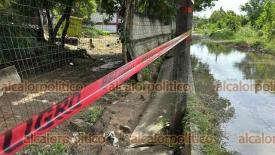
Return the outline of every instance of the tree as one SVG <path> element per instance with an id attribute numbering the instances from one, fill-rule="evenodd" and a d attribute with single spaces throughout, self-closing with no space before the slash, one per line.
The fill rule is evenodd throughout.
<path id="1" fill-rule="evenodd" d="M 196 11 L 201 11 L 209 7 L 213 7 L 214 6 L 214 2 L 219 0 L 195 0 L 194 9 Z"/>
<path id="2" fill-rule="evenodd" d="M 241 22 L 243 19 L 243 17 L 238 15 L 233 11 L 229 10 L 230 11 L 224 11 L 221 7 L 220 10 L 217 10 L 212 13 L 209 20 L 212 24 L 215 24 L 218 29 L 228 28 L 235 31 L 241 26 Z"/>
<path id="3" fill-rule="evenodd" d="M 176 14 L 176 2 L 180 0 L 136 0 L 135 2 L 138 12 L 141 13 L 145 14 L 147 16 L 160 19 L 165 19 L 174 18 Z M 97 4 L 98 2 L 100 12 L 103 12 L 108 14 L 111 15 L 118 12 L 122 15 L 124 14 L 126 9 L 125 5 L 127 0 L 96 0 Z M 216 0 L 195 0 L 194 9 L 196 11 L 200 11 L 208 7 L 210 7 L 214 5 L 213 1 L 218 1 Z"/>
<path id="4" fill-rule="evenodd" d="M 226 21 L 226 26 L 232 30 L 236 31 L 241 25 L 241 16 L 239 16 L 233 11 L 229 10 L 228 12 L 227 10 L 226 16 L 225 23 Z"/>
<path id="5" fill-rule="evenodd" d="M 263 7 L 264 0 L 248 0 L 250 1 L 245 4 L 246 5 L 241 6 L 241 10 L 247 13 L 247 15 L 252 26 L 256 26 L 256 22 L 260 15 L 262 11 Z"/>
<path id="6" fill-rule="evenodd" d="M 90 15 L 96 11 L 97 5 L 96 1 L 94 0 L 77 0 L 74 6 L 73 5 L 73 9 L 72 16 L 77 16 L 75 17 L 83 18 L 85 21 L 90 19 Z"/>
<path id="7" fill-rule="evenodd" d="M 266 38 L 266 39 L 270 41 L 272 38 L 272 31 L 275 30 L 275 2 L 271 0 L 266 0 L 263 5 L 262 11 L 256 23 L 258 27 L 261 27 L 264 33 L 264 35 Z"/>

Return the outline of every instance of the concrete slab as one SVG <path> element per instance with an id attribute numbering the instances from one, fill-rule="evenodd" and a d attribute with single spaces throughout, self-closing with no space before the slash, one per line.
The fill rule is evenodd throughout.
<path id="1" fill-rule="evenodd" d="M 149 104 L 138 124 L 131 136 L 130 139 L 133 145 L 140 145 L 142 144 L 146 144 L 146 140 L 139 141 L 138 144 L 136 144 L 136 140 L 141 138 L 145 138 L 147 136 L 151 136 L 156 135 L 161 133 L 164 127 L 163 121 L 164 123 L 165 121 L 169 122 L 171 118 L 171 112 L 172 106 L 176 99 L 176 93 L 172 92 L 155 92 L 155 94 L 149 102 Z M 173 73 L 174 67 L 173 62 L 174 64 L 174 58 L 171 58 L 164 61 L 159 74 L 158 83 L 161 83 L 162 80 L 166 80 L 173 81 Z"/>
<path id="2" fill-rule="evenodd" d="M 0 98 L 3 94 L 3 88 L 9 85 L 12 85 L 21 83 L 22 81 L 18 73 L 16 68 L 14 67 L 16 66 L 10 66 L 0 70 Z"/>

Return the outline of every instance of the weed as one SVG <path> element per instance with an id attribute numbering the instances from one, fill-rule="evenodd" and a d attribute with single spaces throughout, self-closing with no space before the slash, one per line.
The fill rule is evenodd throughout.
<path id="1" fill-rule="evenodd" d="M 92 124 L 96 123 L 99 118 L 100 118 L 104 111 L 104 108 L 100 106 L 95 106 L 91 108 L 90 108 L 86 114 L 85 115 L 85 121 L 91 124 Z"/>
<path id="2" fill-rule="evenodd" d="M 43 146 L 36 144 L 32 144 L 30 145 L 21 152 L 16 154 L 20 155 L 34 155 L 32 154 L 39 155 L 66 155 L 70 154 L 68 152 L 68 147 L 63 144 L 59 143 L 55 143 L 57 144 L 47 145 L 48 146 Z"/>

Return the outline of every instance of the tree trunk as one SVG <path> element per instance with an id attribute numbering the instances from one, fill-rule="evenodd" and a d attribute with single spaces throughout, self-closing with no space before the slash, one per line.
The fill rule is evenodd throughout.
<path id="1" fill-rule="evenodd" d="M 70 7 L 66 7 L 66 9 L 65 9 L 63 14 L 57 23 L 53 31 L 53 37 L 56 38 L 58 32 L 62 24 L 66 19 L 66 16 L 70 9 Z"/>
<path id="2" fill-rule="evenodd" d="M 54 43 L 55 41 L 53 29 L 53 24 L 49 9 L 46 9 L 46 13 L 48 21 L 48 29 L 49 33 L 48 31 L 49 35 L 49 42 Z"/>
<path id="3" fill-rule="evenodd" d="M 65 43 L 65 38 L 67 34 L 70 23 L 70 18 L 72 10 L 72 7 L 68 7 L 66 15 L 66 23 L 62 33 L 61 42 L 62 47 L 64 47 Z"/>
<path id="4" fill-rule="evenodd" d="M 36 13 L 38 20 L 38 25 L 39 29 L 37 33 L 37 37 L 38 41 L 45 41 L 44 34 L 44 30 L 42 21 L 41 16 L 41 10 L 37 10 Z"/>
<path id="5" fill-rule="evenodd" d="M 128 45 L 129 47 L 129 36 L 128 38 L 129 34 L 128 34 L 130 31 L 130 26 L 132 18 L 132 16 L 131 3 L 132 5 L 134 0 L 125 0 L 125 12 L 120 14 L 124 14 L 124 24 L 123 29 L 124 29 L 122 33 L 123 37 L 122 35 L 123 43 L 123 50 L 122 50 L 124 62 L 126 63 L 132 59 L 128 56 L 130 55 L 128 49 L 129 51 Z"/>

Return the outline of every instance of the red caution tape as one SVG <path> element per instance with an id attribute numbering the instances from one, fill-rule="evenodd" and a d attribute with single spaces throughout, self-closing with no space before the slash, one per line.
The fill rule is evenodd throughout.
<path id="1" fill-rule="evenodd" d="M 187 7 L 185 6 L 181 8 L 182 12 L 191 14 L 192 12 L 193 14 L 193 8 L 191 7 Z"/>
<path id="2" fill-rule="evenodd" d="M 128 63 L 114 71 L 99 79 L 93 83 L 82 89 L 81 91 L 54 105 L 40 114 L 35 115 L 28 121 L 18 125 L 15 127 L 0 134 L 0 155 L 8 155 L 13 154 L 21 149 L 25 146 L 29 145 L 29 140 L 34 137 L 42 135 L 48 132 L 86 107 L 90 105 L 97 100 L 107 93 L 114 89 L 118 86 L 122 84 L 127 80 L 147 66 L 181 42 L 191 35 L 189 31 L 172 40 L 168 42 L 163 44 L 147 53 L 138 57 L 132 61 Z"/>

